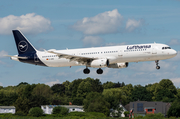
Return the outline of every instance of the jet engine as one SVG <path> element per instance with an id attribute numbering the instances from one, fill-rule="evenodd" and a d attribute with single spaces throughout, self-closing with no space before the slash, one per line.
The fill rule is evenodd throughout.
<path id="1" fill-rule="evenodd" d="M 124 63 L 119 63 L 109 64 L 108 68 L 124 68 L 128 67 L 128 64 L 130 63 L 126 62 Z"/>
<path id="2" fill-rule="evenodd" d="M 109 66 L 109 60 L 107 59 L 97 59 L 99 60 L 94 60 L 91 62 L 90 63 L 90 67 L 98 68 L 105 67 Z"/>

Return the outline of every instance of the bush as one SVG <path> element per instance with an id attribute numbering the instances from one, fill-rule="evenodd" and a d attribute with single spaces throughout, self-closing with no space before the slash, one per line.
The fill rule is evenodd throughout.
<path id="1" fill-rule="evenodd" d="M 60 115 L 58 114 L 65 116 L 63 115 L 67 115 L 69 111 L 69 109 L 66 109 L 68 108 L 57 106 L 59 107 L 54 107 L 52 113 L 53 114 L 55 114 Z"/>
<path id="2" fill-rule="evenodd" d="M 142 119 L 144 117 L 141 115 L 137 115 L 136 114 L 135 119 Z"/>
<path id="3" fill-rule="evenodd" d="M 22 116 L 26 116 L 26 114 L 25 113 L 21 111 L 17 111 L 15 114 L 15 115 Z"/>
<path id="4" fill-rule="evenodd" d="M 88 115 L 84 112 L 71 112 L 67 115 L 70 116 L 79 116 L 80 117 Z"/>
<path id="5" fill-rule="evenodd" d="M 124 114 L 127 118 L 128 117 L 130 113 L 128 112 L 130 111 L 125 111 Z"/>
<path id="6" fill-rule="evenodd" d="M 156 118 L 160 119 L 164 119 L 164 115 L 161 113 L 157 113 L 155 114 L 146 114 L 145 118 L 149 119 Z"/>
<path id="7" fill-rule="evenodd" d="M 68 114 L 69 111 L 70 110 L 64 107 L 61 107 L 61 111 L 60 114 L 63 115 L 63 116 Z"/>
<path id="8" fill-rule="evenodd" d="M 13 117 L 13 114 L 9 113 L 3 113 L 5 114 L 1 114 L 0 117 L 1 118 L 8 118 L 6 119 Z"/>
<path id="9" fill-rule="evenodd" d="M 169 117 L 169 119 L 178 119 L 175 117 Z"/>
<path id="10" fill-rule="evenodd" d="M 33 107 L 35 108 L 31 108 L 29 111 L 29 113 L 31 116 L 38 117 L 39 117 L 43 115 L 43 110 L 42 109 L 38 107 Z"/>
<path id="11" fill-rule="evenodd" d="M 100 118 L 105 117 L 107 116 L 102 113 L 96 112 L 71 112 L 67 115 L 73 117 L 84 117 L 89 118 L 87 117 L 95 118 L 99 117 L 97 118 L 102 117 Z"/>

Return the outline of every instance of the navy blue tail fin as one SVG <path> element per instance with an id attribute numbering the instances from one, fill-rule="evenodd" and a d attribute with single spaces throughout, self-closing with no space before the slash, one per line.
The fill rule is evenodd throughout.
<path id="1" fill-rule="evenodd" d="M 26 38 L 19 30 L 14 30 L 12 31 L 13 33 L 16 44 L 19 55 L 26 53 L 36 52 L 36 50 Z"/>

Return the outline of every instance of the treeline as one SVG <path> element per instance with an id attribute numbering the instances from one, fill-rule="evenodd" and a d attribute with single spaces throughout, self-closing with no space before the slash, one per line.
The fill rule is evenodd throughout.
<path id="1" fill-rule="evenodd" d="M 115 83 L 111 82 L 101 83 L 99 79 L 94 79 L 89 77 L 85 79 L 77 79 L 71 82 L 66 81 L 61 84 L 56 84 L 51 87 L 47 85 L 43 84 L 29 84 L 25 82 L 22 82 L 16 86 L 0 87 L 0 105 L 4 106 L 8 106 L 13 105 L 16 107 L 16 112 L 19 113 L 28 114 L 29 110 L 33 107 L 39 107 L 42 105 L 69 105 L 70 102 L 74 105 L 83 105 L 86 112 L 101 112 L 108 116 L 110 112 L 109 109 L 115 109 L 121 111 L 118 105 L 120 103 L 124 105 L 129 104 L 129 102 L 138 100 L 143 101 L 155 101 L 172 102 L 176 107 L 172 112 L 177 108 L 180 109 L 180 89 L 175 87 L 171 80 L 167 79 L 163 79 L 158 83 L 150 84 L 143 86 L 139 85 L 125 84 L 124 82 L 120 83 L 119 82 Z M 170 116 L 177 116 L 172 113 L 169 112 Z M 174 103 L 179 103 L 175 105 Z"/>

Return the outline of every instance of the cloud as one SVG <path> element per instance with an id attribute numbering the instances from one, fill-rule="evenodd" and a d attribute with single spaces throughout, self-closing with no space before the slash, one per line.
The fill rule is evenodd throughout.
<path id="1" fill-rule="evenodd" d="M 129 65 L 131 66 L 129 68 L 132 70 L 139 72 L 148 72 L 146 71 L 151 72 L 157 71 L 155 62 L 141 62 L 141 63 Z M 164 71 L 165 70 L 169 71 L 170 68 L 172 72 L 173 71 L 176 70 L 177 66 L 172 64 L 171 62 L 161 61 L 159 61 L 159 67 L 160 65 L 161 69 L 159 69 Z"/>
<path id="2" fill-rule="evenodd" d="M 81 40 L 83 41 L 83 45 L 86 46 L 92 47 L 93 45 L 93 47 L 96 46 L 101 46 L 102 45 L 104 41 L 101 37 L 97 36 L 86 36 Z"/>
<path id="3" fill-rule="evenodd" d="M 176 39 L 171 39 L 168 43 L 168 45 L 180 45 L 180 40 Z"/>
<path id="4" fill-rule="evenodd" d="M 35 13 L 27 13 L 29 14 L 18 16 L 11 15 L 1 18 L 0 19 L 0 34 L 11 34 L 11 32 L 13 29 L 17 29 L 23 31 L 23 33 L 30 34 L 36 34 L 48 31 L 52 29 L 51 25 L 51 21 L 47 19 L 40 15 L 36 15 Z"/>
<path id="5" fill-rule="evenodd" d="M 3 50 L 0 52 L 0 58 L 4 58 L 7 54 L 8 56 L 8 52 L 7 52 Z"/>
<path id="6" fill-rule="evenodd" d="M 68 76 L 68 73 L 63 72 L 59 72 L 58 74 L 57 72 L 57 76 Z"/>
<path id="7" fill-rule="evenodd" d="M 169 79 L 172 81 L 176 87 L 179 87 L 180 85 L 180 78 L 171 78 L 173 79 Z"/>
<path id="8" fill-rule="evenodd" d="M 58 80 L 54 81 L 53 81 L 45 83 L 46 85 L 53 86 L 55 84 L 59 84 L 63 83 Z"/>
<path id="9" fill-rule="evenodd" d="M 115 9 L 111 11 L 107 11 L 103 13 L 101 13 L 93 17 L 88 18 L 88 17 L 83 18 L 83 19 L 76 22 L 72 27 L 74 29 L 78 31 L 80 31 L 87 35 L 91 35 L 104 34 L 114 33 L 118 32 L 119 27 L 122 25 L 123 17 L 119 13 L 117 9 Z"/>
<path id="10" fill-rule="evenodd" d="M 134 19 L 128 19 L 128 21 L 126 23 L 126 30 L 130 32 L 131 32 L 139 27 L 143 25 L 144 21 L 143 19 L 138 20 L 138 21 Z"/>
<path id="11" fill-rule="evenodd" d="M 140 72 L 140 71 L 144 72 L 142 71 L 150 71 L 151 72 L 156 70 L 155 67 L 156 66 L 155 62 L 147 62 L 149 63 L 145 62 L 141 62 L 143 63 L 135 63 L 137 64 L 133 63 L 134 64 L 130 63 L 130 65 L 129 69 Z"/>
<path id="12" fill-rule="evenodd" d="M 106 46 L 117 46 L 126 45 L 128 43 L 125 42 L 121 42 L 123 43 L 106 43 L 105 47 Z"/>
<path id="13" fill-rule="evenodd" d="M 169 60 L 173 61 L 180 61 L 180 51 L 177 51 L 177 55 Z"/>
<path id="14" fill-rule="evenodd" d="M 0 59 L 7 57 L 5 56 L 8 55 L 8 52 L 7 52 L 3 50 L 0 52 Z M 0 60 L 0 64 L 4 65 L 9 66 L 8 64 Z"/>
<path id="15" fill-rule="evenodd" d="M 81 73 L 84 69 L 85 68 L 80 68 L 75 71 L 76 73 L 80 72 Z"/>
<path id="16" fill-rule="evenodd" d="M 4 86 L 3 85 L 0 81 L 0 86 Z"/>

